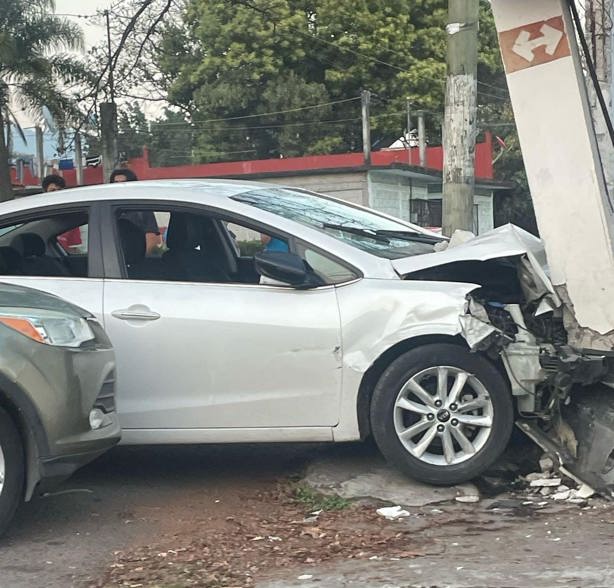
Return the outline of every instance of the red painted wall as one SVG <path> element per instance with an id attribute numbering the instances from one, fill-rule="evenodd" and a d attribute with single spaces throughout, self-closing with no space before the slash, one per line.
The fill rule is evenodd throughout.
<path id="1" fill-rule="evenodd" d="M 144 149 L 143 157 L 130 160 L 128 165 L 141 180 L 150 179 L 169 179 L 207 177 L 246 176 L 253 174 L 302 172 L 310 170 L 314 171 L 341 168 L 361 168 L 364 163 L 362 153 L 352 153 L 288 158 L 215 163 L 152 168 L 149 164 L 148 150 Z M 484 142 L 476 145 L 476 155 L 475 170 L 477 178 L 486 179 L 493 179 L 492 150 L 492 134 L 486 133 Z M 407 150 L 381 150 L 372 153 L 372 165 L 384 167 L 399 163 L 409 164 L 409 155 Z M 435 170 L 443 170 L 443 148 L 438 146 L 426 148 L 426 167 Z M 84 183 L 88 185 L 102 183 L 102 167 L 84 169 Z M 61 173 L 70 187 L 76 186 L 76 170 L 66 170 Z M 26 166 L 24 185 L 40 185 L 40 179 L 33 176 Z M 418 149 L 413 147 L 411 163 L 418 168 Z M 15 170 L 11 170 L 15 180 Z"/>

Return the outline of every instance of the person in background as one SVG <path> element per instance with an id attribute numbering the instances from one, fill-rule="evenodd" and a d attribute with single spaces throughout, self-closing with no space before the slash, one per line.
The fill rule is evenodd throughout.
<path id="1" fill-rule="evenodd" d="M 287 242 L 281 239 L 265 234 L 261 234 L 261 242 L 264 246 L 263 250 L 268 252 L 275 251 L 288 252 L 289 248 Z"/>
<path id="2" fill-rule="evenodd" d="M 57 236 L 57 241 L 66 252 L 71 252 L 75 248 L 82 245 L 82 239 L 79 227 L 74 228 Z M 53 192 L 65 189 L 66 185 L 64 178 L 56 174 L 51 174 L 44 177 L 42 181 L 42 188 L 45 193 Z"/>
<path id="3" fill-rule="evenodd" d="M 144 231 L 146 242 L 146 255 L 152 254 L 161 244 L 161 240 L 160 231 L 153 211 L 127 211 L 120 216 L 130 221 Z M 138 181 L 137 175 L 131 170 L 127 168 L 119 168 L 112 171 L 110 178 L 110 183 L 121 183 L 125 182 Z"/>
<path id="4" fill-rule="evenodd" d="M 51 192 L 61 190 L 66 188 L 66 183 L 63 177 L 55 174 L 51 174 L 44 177 L 42 181 L 42 188 L 44 193 Z"/>

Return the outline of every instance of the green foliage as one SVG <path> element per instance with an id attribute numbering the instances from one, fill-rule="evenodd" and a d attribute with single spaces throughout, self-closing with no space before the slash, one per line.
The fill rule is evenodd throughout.
<path id="1" fill-rule="evenodd" d="M 328 496 L 320 493 L 305 484 L 297 484 L 294 489 L 294 496 L 296 501 L 306 506 L 309 511 L 323 510 L 324 511 L 334 511 L 346 509 L 351 505 L 350 501 L 337 495 Z"/>
<path id="2" fill-rule="evenodd" d="M 118 150 L 123 159 L 127 159 L 141 156 L 144 146 L 148 145 L 151 141 L 151 137 L 147 120 L 140 106 L 136 103 L 130 103 L 127 107 L 119 112 L 118 119 Z"/>
<path id="3" fill-rule="evenodd" d="M 49 109 L 61 129 L 66 128 L 72 117 L 77 115 L 76 103 L 61 88 L 61 84 L 72 84 L 87 79 L 87 75 L 81 63 L 66 52 L 82 48 L 82 34 L 80 29 L 68 20 L 54 16 L 54 0 L 0 0 L 0 195 L 1 199 L 9 199 L 13 197 L 10 182 L 7 150 L 4 139 L 6 126 L 12 117 L 9 111 L 15 105 L 34 118 L 40 118 L 43 105 Z"/>
<path id="4" fill-rule="evenodd" d="M 182 21 L 167 26 L 156 61 L 164 77 L 173 80 L 168 87 L 169 101 L 190 114 L 195 126 L 194 159 L 200 161 L 266 158 L 360 150 L 361 146 L 360 103 L 357 99 L 363 88 L 375 93 L 372 109 L 372 138 L 375 146 L 390 144 L 404 133 L 406 98 L 411 99 L 414 109 L 425 109 L 438 114 L 442 112 L 445 75 L 447 0 L 204 0 L 188 0 Z M 488 17 L 488 2 L 483 3 L 484 21 L 481 25 L 480 69 L 488 79 L 500 66 L 492 18 Z M 437 115 L 428 117 L 432 143 L 438 140 L 440 123 Z M 303 107 L 330 102 L 337 102 L 311 110 Z"/>

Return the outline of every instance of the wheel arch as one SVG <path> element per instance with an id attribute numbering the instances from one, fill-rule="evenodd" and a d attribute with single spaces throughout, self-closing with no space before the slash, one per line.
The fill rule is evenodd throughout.
<path id="1" fill-rule="evenodd" d="M 434 334 L 415 336 L 414 337 L 400 341 L 382 353 L 371 365 L 363 375 L 359 388 L 357 402 L 357 416 L 361 440 L 367 437 L 371 434 L 370 413 L 371 400 L 375 386 L 386 368 L 396 359 L 408 351 L 425 345 L 441 343 L 454 344 L 468 349 L 466 342 L 460 335 Z"/>
<path id="2" fill-rule="evenodd" d="M 26 467 L 25 493 L 24 500 L 29 501 L 40 479 L 39 456 L 49 454 L 49 445 L 45 430 L 37 410 L 28 396 L 18 384 L 8 379 L 4 374 L 0 373 L 0 406 L 8 413 L 18 430 L 22 442 Z"/>

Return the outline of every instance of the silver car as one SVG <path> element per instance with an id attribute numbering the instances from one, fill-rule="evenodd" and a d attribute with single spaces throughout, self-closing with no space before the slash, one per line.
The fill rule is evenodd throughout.
<path id="1" fill-rule="evenodd" d="M 28 197 L 0 206 L 0 255 L 7 259 L 4 280 L 55 293 L 91 311 L 104 326 L 117 351 L 118 410 L 123 431 L 122 444 L 254 442 L 346 442 L 372 435 L 385 456 L 415 478 L 434 483 L 454 483 L 472 478 L 491 464 L 503 451 L 512 432 L 515 404 L 526 413 L 539 412 L 533 362 L 536 327 L 524 322 L 554 320 L 551 313 L 526 315 L 533 291 L 541 302 L 555 297 L 542 269 L 543 253 L 539 240 L 512 226 L 454 247 L 429 231 L 353 204 L 296 189 L 250 182 L 189 180 L 127 183 L 90 187 Z"/>

